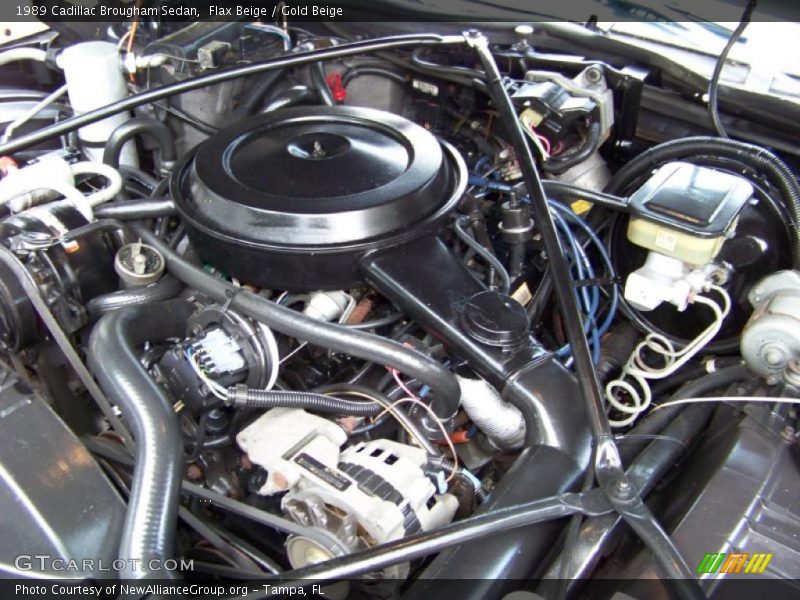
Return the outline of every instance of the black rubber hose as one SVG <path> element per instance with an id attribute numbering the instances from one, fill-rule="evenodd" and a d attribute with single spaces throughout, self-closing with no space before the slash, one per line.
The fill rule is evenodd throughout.
<path id="1" fill-rule="evenodd" d="M 452 418 L 458 410 L 460 399 L 460 387 L 453 373 L 441 364 L 422 353 L 392 340 L 336 324 L 319 321 L 209 275 L 185 260 L 145 227 L 137 224 L 132 227 L 141 240 L 159 250 L 165 258 L 169 272 L 188 286 L 202 291 L 223 304 L 229 301 L 231 307 L 283 334 L 303 340 L 315 345 L 344 353 L 394 368 L 428 385 L 435 395 L 431 408 L 438 417 L 444 420 Z"/>
<path id="2" fill-rule="evenodd" d="M 175 300 L 170 302 L 129 306 L 106 315 L 93 327 L 88 346 L 88 363 L 100 385 L 111 401 L 119 407 L 131 430 L 136 443 L 135 463 L 127 512 L 118 556 L 127 566 L 138 560 L 139 568 L 128 566 L 119 575 L 125 579 L 164 577 L 163 561 L 173 556 L 179 495 L 183 469 L 183 442 L 175 413 L 164 391 L 149 374 L 139 360 L 140 347 L 142 343 L 162 341 L 172 337 L 183 337 L 192 307 L 188 302 Z M 159 561 L 160 570 L 150 570 L 150 561 Z"/>
<path id="3" fill-rule="evenodd" d="M 452 77 L 454 82 L 457 81 L 466 82 L 465 87 L 476 87 L 485 90 L 485 85 L 483 85 L 484 73 L 476 69 L 459 66 L 438 64 L 427 60 L 422 56 L 425 51 L 425 48 L 418 48 L 413 51 L 411 58 L 411 64 L 419 70 L 427 73 L 445 78 Z"/>
<path id="4" fill-rule="evenodd" d="M 586 160 L 598 147 L 600 142 L 601 126 L 599 121 L 594 121 L 588 127 L 585 139 L 581 145 L 575 149 L 569 151 L 563 155 L 554 157 L 542 163 L 542 169 L 549 174 L 559 175 L 565 172 L 572 167 Z"/>
<path id="5" fill-rule="evenodd" d="M 508 258 L 509 267 L 508 271 L 511 279 L 515 280 L 523 274 L 526 260 L 526 254 L 525 241 L 521 242 L 516 242 L 510 245 L 509 260 Z"/>
<path id="6" fill-rule="evenodd" d="M 492 255 L 496 256 L 491 239 L 486 226 L 486 220 L 484 216 L 480 205 L 477 199 L 472 194 L 466 193 L 462 198 L 460 208 L 465 215 L 471 230 L 474 238 Z M 490 288 L 495 287 L 495 278 L 496 274 L 493 268 L 490 268 L 487 274 L 487 281 Z"/>
<path id="7" fill-rule="evenodd" d="M 764 173 L 779 192 L 790 215 L 790 223 L 793 240 L 793 259 L 795 267 L 800 267 L 800 186 L 790 168 L 778 156 L 761 147 L 732 139 L 703 136 L 697 136 L 673 140 L 654 146 L 631 160 L 615 174 L 605 192 L 618 195 L 627 193 L 630 187 L 638 178 L 663 164 L 671 161 L 687 159 L 694 156 L 716 156 L 730 160 Z"/>
<path id="8" fill-rule="evenodd" d="M 471 237 L 458 218 L 453 223 L 453 228 L 458 238 L 473 250 L 477 254 L 497 273 L 501 280 L 500 291 L 504 294 L 508 294 L 510 290 L 511 281 L 508 273 L 504 265 L 488 250 L 475 239 Z"/>
<path id="9" fill-rule="evenodd" d="M 89 223 L 80 226 L 67 232 L 61 239 L 64 241 L 76 240 L 84 236 L 93 234 L 116 233 L 120 231 L 127 232 L 126 226 L 122 223 L 114 219 L 107 218 L 103 219 L 98 219 Z"/>
<path id="10" fill-rule="evenodd" d="M 125 182 L 132 182 L 140 185 L 147 190 L 146 195 L 151 195 L 153 190 L 157 187 L 158 181 L 156 178 L 140 169 L 126 165 L 121 165 L 118 169 Z"/>
<path id="11" fill-rule="evenodd" d="M 173 200 L 169 197 L 161 197 L 102 204 L 94 209 L 94 214 L 97 219 L 114 219 L 122 221 L 133 220 L 137 220 L 176 215 L 177 213 Z"/>
<path id="12" fill-rule="evenodd" d="M 345 71 L 342 77 L 342 85 L 345 89 L 355 79 L 359 77 L 368 75 L 384 77 L 404 86 L 407 82 L 406 77 L 402 74 L 385 67 L 368 65 L 362 66 L 355 66 L 350 68 Z"/>
<path id="13" fill-rule="evenodd" d="M 143 117 L 136 117 L 126 121 L 117 127 L 111 134 L 105 146 L 102 162 L 115 168 L 119 168 L 121 152 L 125 144 L 134 137 L 141 135 L 146 135 L 152 138 L 158 145 L 158 162 L 162 168 L 170 169 L 178 157 L 173 134 L 166 124 L 151 118 Z"/>
<path id="14" fill-rule="evenodd" d="M 530 319 L 532 326 L 536 327 L 542 321 L 545 310 L 549 303 L 553 290 L 553 280 L 549 267 L 542 274 L 539 284 L 534 294 L 532 299 L 526 308 L 526 311 Z"/>
<path id="15" fill-rule="evenodd" d="M 187 112 L 175 106 L 165 103 L 155 101 L 151 104 L 168 113 L 189 126 L 202 133 L 208 136 L 215 134 L 219 129 L 198 119 Z"/>
<path id="16" fill-rule="evenodd" d="M 310 65 L 310 73 L 312 83 L 317 93 L 318 98 L 321 104 L 328 106 L 334 106 L 336 103 L 326 79 L 325 72 L 324 63 L 320 62 L 317 62 Z"/>
<path id="17" fill-rule="evenodd" d="M 302 85 L 295 85 L 285 90 L 270 98 L 263 110 L 264 113 L 274 111 L 280 109 L 307 103 L 314 103 L 319 99 L 315 89 Z"/>
<path id="18" fill-rule="evenodd" d="M 550 198 L 571 203 L 577 200 L 584 200 L 603 207 L 618 211 L 627 212 L 629 209 L 629 200 L 625 198 L 576 186 L 557 180 L 543 180 L 542 183 L 545 191 Z"/>
<path id="19" fill-rule="evenodd" d="M 712 358 L 700 363 L 692 365 L 688 365 L 678 371 L 673 375 L 664 379 L 656 381 L 651 387 L 652 397 L 657 398 L 663 396 L 665 392 L 671 389 L 678 390 L 680 387 L 689 382 L 726 367 L 738 365 L 742 364 L 742 357 L 725 356 Z"/>
<path id="20" fill-rule="evenodd" d="M 368 402 L 352 401 L 316 393 L 297 391 L 273 390 L 262 390 L 254 389 L 241 385 L 237 385 L 227 389 L 229 400 L 235 408 L 244 408 L 267 409 L 279 407 L 305 409 L 322 413 L 346 416 L 372 416 L 380 413 L 384 408 L 376 402 Z"/>
<path id="21" fill-rule="evenodd" d="M 750 0 L 747 5 L 737 26 L 731 34 L 722 52 L 719 56 L 709 82 L 708 95 L 708 105 L 709 115 L 713 128 L 718 135 L 723 138 L 727 138 L 728 135 L 720 119 L 718 107 L 719 81 L 728 56 L 733 47 L 740 38 L 750 21 L 752 13 L 757 5 L 756 0 Z"/>
<path id="22" fill-rule="evenodd" d="M 670 401 L 696 397 L 700 396 L 721 387 L 730 385 L 734 383 L 748 380 L 754 378 L 753 373 L 743 363 L 722 368 L 688 383 L 681 387 L 670 399 Z M 650 414 L 655 421 L 657 416 L 673 407 L 668 407 Z M 661 420 L 665 425 L 671 419 Z"/>
<path id="23" fill-rule="evenodd" d="M 752 373 L 743 363 L 723 368 L 698 378 L 682 386 L 669 400 L 676 400 L 701 396 L 718 388 L 724 387 L 753 377 Z M 685 409 L 686 405 L 674 405 L 650 413 L 626 434 L 633 439 L 637 436 L 650 436 L 659 434 Z M 637 456 L 639 445 L 631 444 L 620 446 L 620 455 L 624 463 L 628 464 Z"/>
<path id="24" fill-rule="evenodd" d="M 165 275 L 157 281 L 149 285 L 135 288 L 120 290 L 95 297 L 86 303 L 86 309 L 90 316 L 98 317 L 110 312 L 132 305 L 164 301 L 173 298 L 185 288 L 180 281 L 169 275 Z"/>
<path id="25" fill-rule="evenodd" d="M 242 99 L 237 111 L 242 117 L 248 116 L 256 112 L 266 95 L 277 82 L 284 72 L 283 70 L 274 70 L 266 73 L 246 94 Z"/>

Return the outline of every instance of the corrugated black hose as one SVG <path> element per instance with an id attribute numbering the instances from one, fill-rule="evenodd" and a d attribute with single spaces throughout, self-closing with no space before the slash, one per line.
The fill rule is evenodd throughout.
<path id="1" fill-rule="evenodd" d="M 232 406 L 239 408 L 248 408 L 267 409 L 279 407 L 305 409 L 322 413 L 347 416 L 373 416 L 381 412 L 383 408 L 380 404 L 373 402 L 352 401 L 316 393 L 297 391 L 273 390 L 261 390 L 249 388 L 243 385 L 237 385 L 228 389 L 228 397 Z"/>

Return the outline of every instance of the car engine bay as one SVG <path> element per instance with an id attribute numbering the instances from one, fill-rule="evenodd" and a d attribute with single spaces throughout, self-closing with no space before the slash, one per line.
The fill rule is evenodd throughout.
<path id="1" fill-rule="evenodd" d="M 706 121 L 702 91 L 669 71 L 611 49 L 592 53 L 548 24 L 173 22 L 146 19 L 88 27 L 55 22 L 44 32 L 0 47 L 0 472 L 3 576 L 291 582 L 323 584 L 326 597 L 426 598 L 438 593 L 495 599 L 522 588 L 546 597 L 722 597 L 734 563 L 704 568 L 709 555 L 770 556 L 742 573 L 787 582 L 800 578 L 800 488 L 796 405 L 800 396 L 800 148 L 788 152 L 780 126 L 723 90 L 719 116 L 734 136 Z M 52 557 L 32 569 L 20 567 L 19 553 Z M 672 114 L 662 117 L 653 107 L 671 103 Z"/>

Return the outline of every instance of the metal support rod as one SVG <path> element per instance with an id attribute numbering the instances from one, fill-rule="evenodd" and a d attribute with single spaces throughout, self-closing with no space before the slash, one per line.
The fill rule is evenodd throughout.
<path id="1" fill-rule="evenodd" d="M 283 577 L 271 581 L 280 581 L 282 585 L 306 586 L 314 582 L 351 578 L 438 552 L 448 547 L 506 531 L 576 514 L 599 516 L 614 511 L 601 489 L 595 488 L 583 493 L 568 493 L 523 504 L 468 518 L 431 531 L 410 536 L 318 564 L 288 572 L 294 580 L 286 582 Z M 273 597 L 263 590 L 243 597 L 247 600 Z"/>
<path id="2" fill-rule="evenodd" d="M 587 415 L 594 438 L 611 438 L 611 432 L 605 412 L 602 388 L 592 360 L 591 353 L 584 330 L 570 272 L 547 201 L 546 195 L 531 152 L 520 126 L 512 103 L 506 92 L 501 75 L 488 46 L 488 39 L 477 31 L 470 31 L 465 34 L 466 41 L 478 55 L 486 75 L 490 96 L 506 128 L 517 157 L 531 202 L 535 222 L 541 234 L 553 278 L 554 289 L 563 318 L 567 339 L 571 346 L 583 398 L 587 403 Z"/>
<path id="3" fill-rule="evenodd" d="M 626 473 L 642 495 L 647 496 L 665 474 L 683 455 L 688 447 L 704 429 L 713 409 L 710 404 L 699 404 L 690 407 L 674 417 L 665 429 L 656 431 L 662 436 L 652 442 L 636 456 Z M 543 579 L 546 585 L 548 580 L 561 579 L 561 567 L 567 562 L 566 579 L 574 581 L 588 577 L 600 557 L 622 524 L 622 518 L 617 514 L 608 514 L 603 516 L 586 520 L 581 529 L 579 541 L 570 553 L 565 549 L 549 568 Z M 545 597 L 550 595 L 542 590 Z"/>
<path id="4" fill-rule="evenodd" d="M 485 73 L 489 94 L 510 137 L 530 197 L 534 218 L 540 231 L 549 262 L 555 291 L 562 317 L 567 338 L 571 346 L 580 387 L 595 445 L 595 468 L 597 481 L 614 507 L 654 553 L 665 572 L 671 578 L 688 580 L 685 591 L 687 596 L 700 598 L 704 596 L 691 571 L 670 539 L 644 504 L 634 485 L 626 478 L 605 411 L 604 396 L 585 333 L 568 265 L 565 258 L 536 165 L 512 102 L 507 93 L 499 70 L 490 50 L 487 38 L 478 31 L 472 30 L 464 34 L 467 44 L 477 53 Z"/>

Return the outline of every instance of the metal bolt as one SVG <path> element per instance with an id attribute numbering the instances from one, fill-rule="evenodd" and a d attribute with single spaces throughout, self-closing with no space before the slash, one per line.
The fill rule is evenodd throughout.
<path id="1" fill-rule="evenodd" d="M 623 478 L 617 481 L 614 486 L 614 493 L 621 499 L 628 499 L 632 497 L 633 493 L 633 487 L 628 480 Z"/>
<path id="2" fill-rule="evenodd" d="M 514 32 L 518 40 L 517 49 L 522 50 L 529 48 L 534 29 L 530 24 L 520 24 L 515 27 Z"/>
<path id="3" fill-rule="evenodd" d="M 728 270 L 722 267 L 720 267 L 715 269 L 710 273 L 709 277 L 712 282 L 716 285 L 723 285 L 727 282 L 729 278 L 729 274 Z"/>
<path id="4" fill-rule="evenodd" d="M 602 79 L 603 75 L 602 71 L 599 67 L 593 66 L 586 69 L 585 76 L 586 80 L 590 83 L 599 83 Z"/>
<path id="5" fill-rule="evenodd" d="M 780 366 L 784 361 L 784 354 L 781 349 L 773 345 L 766 348 L 763 356 L 766 363 L 771 366 L 774 367 Z"/>
<path id="6" fill-rule="evenodd" d="M 514 31 L 516 36 L 520 38 L 528 38 L 533 34 L 534 30 L 533 26 L 529 24 L 520 24 L 515 27 Z"/>

